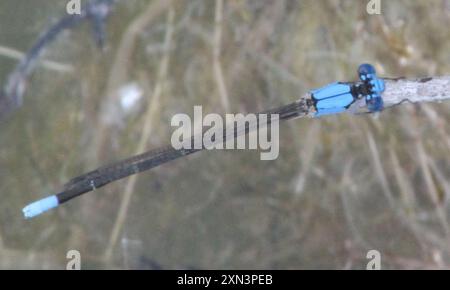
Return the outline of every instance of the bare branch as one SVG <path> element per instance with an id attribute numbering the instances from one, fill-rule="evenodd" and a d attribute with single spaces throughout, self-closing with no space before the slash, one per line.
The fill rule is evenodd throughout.
<path id="1" fill-rule="evenodd" d="M 58 72 L 63 73 L 68 73 L 73 72 L 74 69 L 72 65 L 66 64 L 44 59 L 40 61 L 40 65 L 44 68 Z M 0 56 L 2 56 L 13 59 L 22 61 L 26 56 L 25 54 L 17 50 L 8 47 L 2 46 L 0 44 Z"/>
<path id="2" fill-rule="evenodd" d="M 230 107 L 229 103 L 229 99 L 225 83 L 223 72 L 222 65 L 220 57 L 221 56 L 222 34 L 223 12 L 223 0 L 216 0 L 215 19 L 214 41 L 213 46 L 213 65 L 215 81 L 216 81 L 222 105 L 225 111 L 228 111 Z"/>
<path id="3" fill-rule="evenodd" d="M 413 80 L 403 79 L 385 79 L 386 85 L 386 89 L 383 96 L 385 107 L 390 107 L 406 101 L 411 103 L 424 102 L 439 102 L 445 100 L 450 99 L 450 76 L 443 76 L 441 77 L 432 77 Z"/>

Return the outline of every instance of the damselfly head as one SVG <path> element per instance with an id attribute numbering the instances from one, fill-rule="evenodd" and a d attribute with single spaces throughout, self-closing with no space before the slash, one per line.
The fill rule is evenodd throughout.
<path id="1" fill-rule="evenodd" d="M 385 88 L 384 80 L 377 77 L 375 69 L 373 65 L 369 64 L 361 64 L 358 69 L 359 78 L 363 82 L 363 86 L 366 103 L 367 107 L 370 112 L 377 112 L 383 110 L 383 104 L 382 93 L 384 92 Z"/>
<path id="2" fill-rule="evenodd" d="M 373 65 L 365 63 L 366 64 L 361 64 L 358 69 L 358 74 L 360 79 L 363 81 L 368 80 L 366 79 L 372 75 L 373 76 L 377 75 L 376 74 L 376 71 Z"/>

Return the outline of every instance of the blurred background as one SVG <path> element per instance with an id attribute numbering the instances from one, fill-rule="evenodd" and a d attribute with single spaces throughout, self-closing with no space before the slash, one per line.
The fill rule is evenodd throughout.
<path id="1" fill-rule="evenodd" d="M 81 252 L 81 267 L 89 269 L 366 269 L 368 250 L 380 251 L 382 269 L 440 269 L 450 267 L 450 168 L 449 103 L 399 106 L 381 113 L 378 117 L 342 115 L 315 119 L 299 119 L 280 124 L 280 155 L 276 161 L 261 161 L 259 152 L 254 150 L 207 151 L 175 161 L 128 179 L 121 180 L 70 202 L 36 219 L 24 220 L 21 210 L 27 203 L 56 192 L 71 178 L 100 166 L 150 149 L 169 144 L 173 129 L 169 121 L 175 113 L 193 114 L 193 105 L 202 105 L 204 113 L 247 113 L 260 111 L 292 102 L 312 89 L 337 80 L 356 81 L 356 67 L 363 62 L 374 63 L 380 75 L 388 77 L 418 77 L 450 74 L 450 1 L 381 0 L 381 15 L 368 15 L 365 1 L 338 0 L 330 1 L 202 0 L 180 1 L 150 0 L 127 0 L 119 3 L 108 22 L 108 43 L 103 52 L 96 47 L 88 23 L 62 34 L 47 50 L 29 83 L 22 107 L 0 126 L 0 269 L 65 269 L 69 249 Z M 65 14 L 66 0 L 1 0 L 0 5 L 0 84 L 4 82 L 17 63 L 17 52 L 26 52 L 43 31 Z"/>

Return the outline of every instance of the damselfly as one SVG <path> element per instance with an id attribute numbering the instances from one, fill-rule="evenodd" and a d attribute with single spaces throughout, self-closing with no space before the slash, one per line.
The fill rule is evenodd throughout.
<path id="1" fill-rule="evenodd" d="M 376 76 L 374 66 L 367 64 L 363 64 L 358 68 L 360 82 L 339 82 L 328 85 L 322 88 L 311 91 L 309 96 L 301 98 L 290 104 L 260 113 L 267 115 L 267 122 L 263 124 L 257 119 L 257 124 L 246 123 L 244 128 L 224 129 L 222 142 L 226 142 L 239 136 L 260 128 L 276 121 L 292 119 L 305 116 L 318 117 L 325 115 L 341 113 L 347 110 L 358 100 L 364 100 L 369 113 L 381 111 L 383 107 L 382 94 L 384 90 L 384 81 Z M 174 149 L 171 145 L 163 148 L 153 150 L 97 169 L 74 178 L 65 185 L 62 192 L 37 201 L 26 206 L 23 211 L 26 218 L 31 218 L 83 194 L 94 190 L 112 182 L 150 169 L 178 158 L 198 152 L 206 148 L 194 149 Z M 191 144 L 194 144 L 195 137 L 191 137 Z M 234 132 L 228 136 L 226 132 Z"/>

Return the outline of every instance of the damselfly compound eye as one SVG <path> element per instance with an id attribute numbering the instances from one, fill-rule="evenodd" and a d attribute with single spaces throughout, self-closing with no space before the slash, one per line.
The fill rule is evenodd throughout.
<path id="1" fill-rule="evenodd" d="M 365 77 L 368 75 L 375 75 L 376 73 L 376 71 L 373 65 L 369 64 L 361 64 L 358 69 L 358 73 L 361 80 L 365 80 L 361 78 L 363 77 L 361 76 Z"/>

